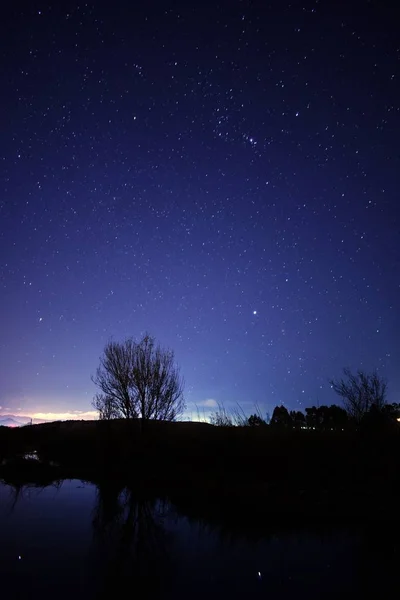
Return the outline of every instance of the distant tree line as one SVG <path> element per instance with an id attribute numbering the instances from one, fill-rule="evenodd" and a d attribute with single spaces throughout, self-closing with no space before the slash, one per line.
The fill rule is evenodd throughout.
<path id="1" fill-rule="evenodd" d="M 305 413 L 298 411 L 290 411 L 284 406 L 278 406 L 274 409 L 271 420 L 271 426 L 298 428 L 305 428 L 322 430 L 343 429 L 348 423 L 348 415 L 345 409 L 336 405 L 326 406 L 324 405 L 319 407 L 313 406 L 305 409 Z"/>
<path id="2" fill-rule="evenodd" d="M 222 426 L 244 426 L 257 427 L 269 425 L 274 428 L 326 430 L 342 430 L 351 427 L 388 425 L 400 420 L 400 403 L 394 403 L 390 404 L 386 402 L 387 383 L 377 372 L 369 373 L 359 370 L 354 374 L 348 369 L 343 370 L 344 377 L 338 380 L 331 380 L 331 387 L 342 399 L 343 407 L 334 404 L 329 406 L 324 405 L 305 408 L 304 412 L 297 410 L 288 410 L 284 405 L 276 406 L 273 411 L 271 418 L 264 418 L 259 410 L 247 418 L 241 410 L 235 409 L 229 414 L 221 405 L 211 416 L 211 424 Z"/>
<path id="3" fill-rule="evenodd" d="M 285 406 L 281 405 L 274 408 L 271 419 L 265 418 L 255 413 L 246 418 L 238 418 L 238 412 L 228 413 L 225 409 L 222 413 L 220 409 L 211 415 L 210 422 L 218 426 L 248 426 L 252 427 L 269 426 L 274 428 L 289 429 L 340 430 L 363 424 L 376 425 L 398 421 L 400 417 L 400 403 L 385 404 L 378 412 L 373 405 L 360 422 L 354 420 L 345 409 L 337 405 L 330 405 L 314 406 L 305 408 L 304 412 L 293 410 L 289 411 Z"/>
<path id="4" fill-rule="evenodd" d="M 269 426 L 273 428 L 302 429 L 315 429 L 322 430 L 343 429 L 347 425 L 349 421 L 347 412 L 342 408 L 336 405 L 306 408 L 304 413 L 298 410 L 293 410 L 289 411 L 285 406 L 281 405 L 274 408 L 271 418 L 263 418 L 259 412 L 253 414 L 248 417 L 239 417 L 239 411 L 234 411 L 230 414 L 225 410 L 221 410 L 221 407 L 212 415 L 210 420 L 212 424 L 222 426 L 243 426 L 258 427 Z"/>

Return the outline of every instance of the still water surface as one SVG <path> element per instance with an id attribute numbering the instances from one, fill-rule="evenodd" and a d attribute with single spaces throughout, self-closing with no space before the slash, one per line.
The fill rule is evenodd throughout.
<path id="1" fill-rule="evenodd" d="M 68 480 L 59 485 L 42 488 L 29 487 L 18 490 L 0 483 L 0 587 L 2 597 L 7 598 L 108 598 L 126 589 L 129 596 L 163 598 L 308 598 L 328 598 L 351 597 L 365 590 L 375 591 L 385 598 L 397 596 L 398 545 L 391 541 L 387 531 L 346 531 L 336 528 L 316 533 L 303 528 L 297 531 L 261 535 L 259 540 L 235 534 L 235 523 L 231 531 L 180 515 L 173 506 L 159 500 L 149 500 L 106 487 L 102 488 L 76 480 Z"/>

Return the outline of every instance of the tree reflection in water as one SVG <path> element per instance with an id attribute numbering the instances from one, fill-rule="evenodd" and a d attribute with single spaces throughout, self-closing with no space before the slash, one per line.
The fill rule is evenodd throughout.
<path id="1" fill-rule="evenodd" d="M 117 588 L 126 586 L 130 580 L 135 582 L 135 586 L 140 583 L 142 591 L 154 593 L 156 587 L 166 584 L 171 575 L 172 563 L 168 549 L 171 541 L 170 534 L 166 531 L 164 522 L 169 510 L 168 504 L 156 498 L 145 495 L 139 491 L 133 491 L 113 483 L 108 482 L 97 486 L 97 501 L 94 509 L 93 524 L 93 536 L 97 557 L 100 561 L 102 574 L 97 582 L 106 596 L 111 589 L 114 594 Z M 96 559 L 97 569 L 99 565 Z"/>
<path id="2" fill-rule="evenodd" d="M 56 489 L 60 489 L 63 481 L 57 480 L 53 481 L 44 485 L 41 483 L 35 483 L 23 484 L 4 478 L 0 480 L 0 483 L 6 484 L 10 492 L 10 499 L 9 510 L 11 515 L 16 508 L 18 503 L 26 498 L 26 494 L 34 492 L 37 496 L 40 492 L 47 488 L 52 487 Z"/>
<path id="3" fill-rule="evenodd" d="M 121 485 L 108 481 L 98 485 L 87 484 L 87 495 L 75 491 L 80 485 L 75 481 L 56 484 L 62 493 L 55 503 L 51 494 L 44 493 L 43 504 L 39 498 L 45 487 L 9 483 L 4 495 L 5 523 L 9 522 L 8 538 L 12 553 L 17 556 L 21 549 L 32 547 L 32 535 L 38 536 L 37 562 L 31 578 L 37 588 L 57 584 L 67 574 L 62 592 L 64 598 L 72 586 L 84 586 L 86 598 L 108 598 L 121 591 L 154 597 L 213 597 L 209 585 L 211 578 L 227 586 L 246 596 L 247 590 L 237 564 L 251 566 L 247 559 L 258 546 L 252 577 L 263 571 L 262 581 L 257 580 L 257 590 L 281 597 L 289 591 L 295 595 L 302 591 L 313 597 L 309 592 L 316 587 L 331 590 L 325 597 L 338 597 L 342 590 L 360 593 L 373 592 L 380 597 L 393 598 L 391 590 L 396 589 L 400 546 L 400 528 L 396 523 L 394 507 L 374 522 L 357 524 L 333 523 L 328 524 L 283 523 L 270 514 L 265 521 L 254 521 L 248 511 L 231 511 L 211 498 L 199 502 L 189 495 L 170 495 L 172 508 L 149 490 L 130 490 Z M 320 578 L 309 559 L 318 562 L 315 555 L 329 556 L 329 570 L 321 569 Z M 21 519 L 26 526 L 15 534 L 11 517 Z M 286 578 L 288 565 L 292 565 L 297 575 L 291 580 Z M 305 554 L 304 571 L 296 572 L 296 564 Z M 209 559 L 210 573 L 204 571 L 204 557 Z M 283 560 L 275 560 L 277 549 L 282 552 Z M 18 540 L 18 548 L 12 546 L 13 536 Z M 5 543 L 6 551 L 3 555 L 8 561 L 9 549 Z M 30 588 L 26 579 L 24 584 L 28 595 Z M 216 562 L 222 573 L 212 569 Z M 264 577 L 263 564 L 269 577 Z"/>

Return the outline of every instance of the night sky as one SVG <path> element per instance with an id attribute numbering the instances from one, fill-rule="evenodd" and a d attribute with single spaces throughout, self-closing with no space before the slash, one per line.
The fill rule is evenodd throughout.
<path id="1" fill-rule="evenodd" d="M 48 416 L 89 416 L 95 388 L 91 381 L 106 341 L 150 333 L 163 345 L 173 349 L 185 381 L 189 417 L 222 401 L 228 409 L 239 403 L 249 412 L 258 404 L 264 413 L 282 402 L 291 409 L 338 401 L 327 380 L 340 375 L 343 367 L 377 369 L 389 380 L 389 400 L 400 400 L 400 201 L 399 197 L 400 47 L 394 4 L 380 1 L 348 2 L 228 2 L 14 2 L 2 7 L 0 26 L 0 257 L 0 412 Z"/>

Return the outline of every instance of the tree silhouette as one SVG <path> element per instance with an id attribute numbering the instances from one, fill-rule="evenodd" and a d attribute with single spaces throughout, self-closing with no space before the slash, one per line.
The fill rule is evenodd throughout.
<path id="1" fill-rule="evenodd" d="M 306 424 L 306 419 L 304 415 L 301 411 L 297 411 L 293 410 L 295 411 L 290 411 L 290 416 L 292 424 L 293 427 L 298 428 L 304 427 Z"/>
<path id="2" fill-rule="evenodd" d="M 335 405 L 329 406 L 322 406 L 319 408 L 321 416 L 321 424 L 322 428 L 327 429 L 343 429 L 347 424 L 348 420 L 348 416 L 346 411 L 342 407 Z"/>
<path id="3" fill-rule="evenodd" d="M 330 383 L 333 389 L 342 399 L 345 408 L 350 417 L 360 424 L 363 417 L 370 411 L 373 405 L 378 410 L 382 410 L 386 402 L 387 382 L 375 371 L 369 374 L 359 369 L 355 375 L 348 369 L 344 369 L 344 378 L 337 380 L 331 380 Z"/>
<path id="4" fill-rule="evenodd" d="M 292 419 L 286 407 L 282 406 L 276 406 L 274 409 L 271 420 L 270 425 L 275 426 L 284 427 L 288 427 L 293 425 Z"/>
<path id="5" fill-rule="evenodd" d="M 122 342 L 109 341 L 106 345 L 93 381 L 101 390 L 95 397 L 93 403 L 94 408 L 99 411 L 100 419 L 127 418 L 125 419 L 140 418 L 145 421 L 151 419 L 172 421 L 182 414 L 185 407 L 183 396 L 183 381 L 180 376 L 178 367 L 174 363 L 174 354 L 172 350 L 164 349 L 157 345 L 154 338 L 147 334 L 137 343 L 130 337 Z"/>
<path id="6" fill-rule="evenodd" d="M 400 418 L 400 403 L 393 403 L 389 404 L 386 404 L 383 409 L 383 411 L 390 419 L 398 421 Z"/>
<path id="7" fill-rule="evenodd" d="M 347 424 L 348 418 L 347 412 L 343 408 L 336 405 L 324 406 L 318 407 L 313 406 L 305 409 L 306 415 L 306 423 L 308 427 L 318 429 L 342 429 Z"/>
<path id="8" fill-rule="evenodd" d="M 257 426 L 263 426 L 267 425 L 266 421 L 256 414 L 253 414 L 248 417 L 248 425 L 253 427 Z"/>
<path id="9" fill-rule="evenodd" d="M 321 425 L 321 415 L 319 410 L 320 409 L 315 406 L 311 406 L 313 407 L 308 407 L 305 409 L 306 417 L 306 425 L 310 428 L 312 428 L 319 429 Z"/>

